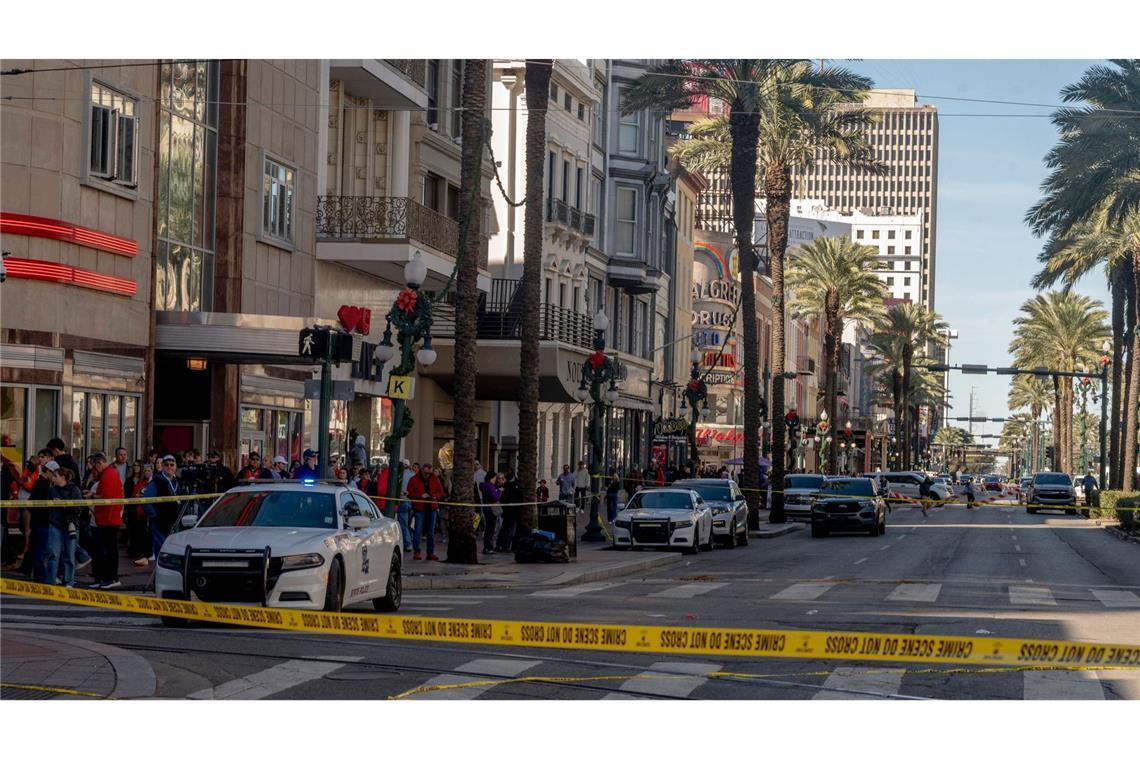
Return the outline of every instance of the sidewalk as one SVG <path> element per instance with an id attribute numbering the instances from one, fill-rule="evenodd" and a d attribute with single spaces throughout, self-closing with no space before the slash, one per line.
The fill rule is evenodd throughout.
<path id="1" fill-rule="evenodd" d="M 21 631 L 5 627 L 0 630 L 0 651 L 2 655 L 3 686 L 0 690 L 0 700 L 85 699 L 137 699 L 154 697 L 157 681 L 152 668 L 142 657 L 110 645 L 47 634 L 38 631 Z"/>

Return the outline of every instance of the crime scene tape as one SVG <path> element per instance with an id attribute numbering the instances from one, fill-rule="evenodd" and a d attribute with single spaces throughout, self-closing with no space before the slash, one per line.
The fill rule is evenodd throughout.
<path id="1" fill-rule="evenodd" d="M 0 592 L 20 596 L 55 600 L 85 606 L 216 623 L 285 630 L 403 640 L 539 648 L 779 658 L 874 661 L 936 662 L 949 664 L 1095 666 L 1099 669 L 1140 669 L 1140 645 L 1045 640 L 778 629 L 755 629 L 442 618 L 352 613 L 334 613 L 174 600 L 55 586 L 0 578 Z"/>

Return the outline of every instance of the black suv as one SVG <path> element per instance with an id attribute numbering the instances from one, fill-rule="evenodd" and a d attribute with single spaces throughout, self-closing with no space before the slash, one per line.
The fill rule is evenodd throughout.
<path id="1" fill-rule="evenodd" d="M 846 530 L 865 531 L 872 536 L 885 534 L 887 509 L 876 484 L 872 479 L 863 477 L 828 477 L 820 487 L 811 512 L 811 537 L 822 537 L 834 530 L 841 531 Z"/>

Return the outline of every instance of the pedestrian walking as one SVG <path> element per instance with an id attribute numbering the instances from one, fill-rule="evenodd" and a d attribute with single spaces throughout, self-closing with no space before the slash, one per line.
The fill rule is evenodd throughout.
<path id="1" fill-rule="evenodd" d="M 576 506 L 579 513 L 583 513 L 587 507 L 591 486 L 591 476 L 583 461 L 578 461 L 578 468 L 575 473 L 574 493 Z"/>
<path id="2" fill-rule="evenodd" d="M 483 543 L 483 555 L 495 554 L 495 541 L 496 533 L 503 510 L 500 504 L 502 499 L 501 476 L 489 471 L 480 487 L 484 536 Z"/>
<path id="3" fill-rule="evenodd" d="M 562 472 L 555 481 L 558 486 L 559 500 L 572 503 L 574 499 L 574 495 L 576 479 L 573 473 L 571 473 L 569 464 L 564 464 Z"/>
<path id="4" fill-rule="evenodd" d="M 409 482 L 407 493 L 416 514 L 416 524 L 413 538 L 414 550 L 413 560 L 421 560 L 420 550 L 422 537 L 426 535 L 428 560 L 438 561 L 434 551 L 434 536 L 439 502 L 447 497 L 441 481 L 433 472 L 430 464 L 424 463 L 420 470 Z"/>
<path id="5" fill-rule="evenodd" d="M 93 467 L 98 477 L 97 493 L 100 501 L 111 500 L 111 504 L 98 504 L 94 506 L 95 532 L 94 530 L 95 587 L 102 589 L 109 589 L 121 586 L 118 567 L 119 561 L 117 541 L 122 522 L 123 504 L 114 500 L 124 498 L 123 485 L 119 478 L 118 473 L 108 462 L 106 456 L 100 452 L 92 456 Z"/>
<path id="6" fill-rule="evenodd" d="M 1081 481 L 1085 497 L 1086 507 L 1099 506 L 1098 482 L 1091 469 L 1090 469 L 1085 477 Z"/>
<path id="7" fill-rule="evenodd" d="M 606 489 L 607 511 L 608 521 L 612 523 L 616 518 L 618 510 L 618 496 L 621 486 L 620 478 L 618 478 L 616 468 L 612 467 L 609 470 Z"/>

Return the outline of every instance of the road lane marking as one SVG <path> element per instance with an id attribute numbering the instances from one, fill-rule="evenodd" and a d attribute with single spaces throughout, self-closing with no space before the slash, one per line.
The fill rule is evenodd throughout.
<path id="1" fill-rule="evenodd" d="M 855 561 L 854 564 L 857 565 L 867 561 L 868 557 L 864 557 L 860 559 Z"/>
<path id="2" fill-rule="evenodd" d="M 623 684 L 620 688 L 621 693 L 607 695 L 604 699 L 636 699 L 640 697 L 661 697 L 684 698 L 709 680 L 703 674 L 720 671 L 721 667 L 719 663 L 687 662 L 658 662 L 651 665 L 649 669 Z"/>
<path id="3" fill-rule="evenodd" d="M 930 584 L 900 584 L 887 596 L 886 601 L 905 602 L 936 602 L 942 587 L 942 583 L 932 583 Z"/>
<path id="4" fill-rule="evenodd" d="M 205 689 L 188 694 L 186 698 L 199 700 L 218 699 L 228 700 L 232 699 L 251 700 L 260 699 L 308 682 L 320 679 L 344 666 L 345 662 L 317 662 L 306 660 L 289 660 L 264 670 Z M 340 660 L 360 661 L 363 657 L 341 657 Z"/>
<path id="5" fill-rule="evenodd" d="M 1014 605 L 1038 605 L 1056 606 L 1056 602 L 1050 589 L 1037 586 L 1010 586 L 1008 590 L 1010 603 Z"/>
<path id="6" fill-rule="evenodd" d="M 1024 675 L 1023 700 L 1105 700 L 1103 689 L 1095 673 L 1090 671 L 1026 671 Z"/>
<path id="7" fill-rule="evenodd" d="M 1022 558 L 1019 558 L 1018 561 L 1021 567 L 1026 567 L 1027 565 L 1026 560 Z"/>
<path id="8" fill-rule="evenodd" d="M 1135 593 L 1128 591 L 1101 589 L 1090 589 L 1091 592 L 1104 606 L 1112 608 L 1140 608 L 1140 598 Z"/>
<path id="9" fill-rule="evenodd" d="M 883 551 L 888 549 L 890 548 L 890 544 L 887 544 L 879 548 L 879 551 Z"/>
<path id="10" fill-rule="evenodd" d="M 610 583 L 606 582 L 596 582 L 583 584 L 556 589 L 533 592 L 528 596 L 550 598 L 562 598 L 571 597 L 594 592 L 622 585 L 625 583 L 623 582 Z"/>
<path id="11" fill-rule="evenodd" d="M 905 671 L 904 669 L 862 668 L 841 667 L 835 669 L 823 684 L 822 689 L 812 699 L 821 700 L 886 699 L 898 694 Z"/>
<path id="12" fill-rule="evenodd" d="M 674 587 L 650 594 L 647 596 L 657 598 L 691 598 L 714 590 L 729 585 L 726 583 L 693 583 Z"/>
<path id="13" fill-rule="evenodd" d="M 526 671 L 542 664 L 542 660 L 530 660 L 488 658 L 472 660 L 454 669 L 457 674 L 476 674 L 490 678 L 514 678 Z M 423 692 L 411 695 L 405 698 L 415 700 L 467 700 L 474 699 L 498 685 L 493 683 L 466 687 Z M 445 674 L 432 678 L 419 687 L 446 686 L 470 682 L 473 678 L 469 675 Z"/>
<path id="14" fill-rule="evenodd" d="M 771 600 L 788 601 L 808 601 L 813 600 L 825 593 L 836 585 L 835 583 L 806 582 L 794 584 L 770 597 Z"/>
<path id="15" fill-rule="evenodd" d="M 1020 545 L 1016 544 L 1014 546 L 1015 551 L 1019 553 L 1022 551 Z"/>

